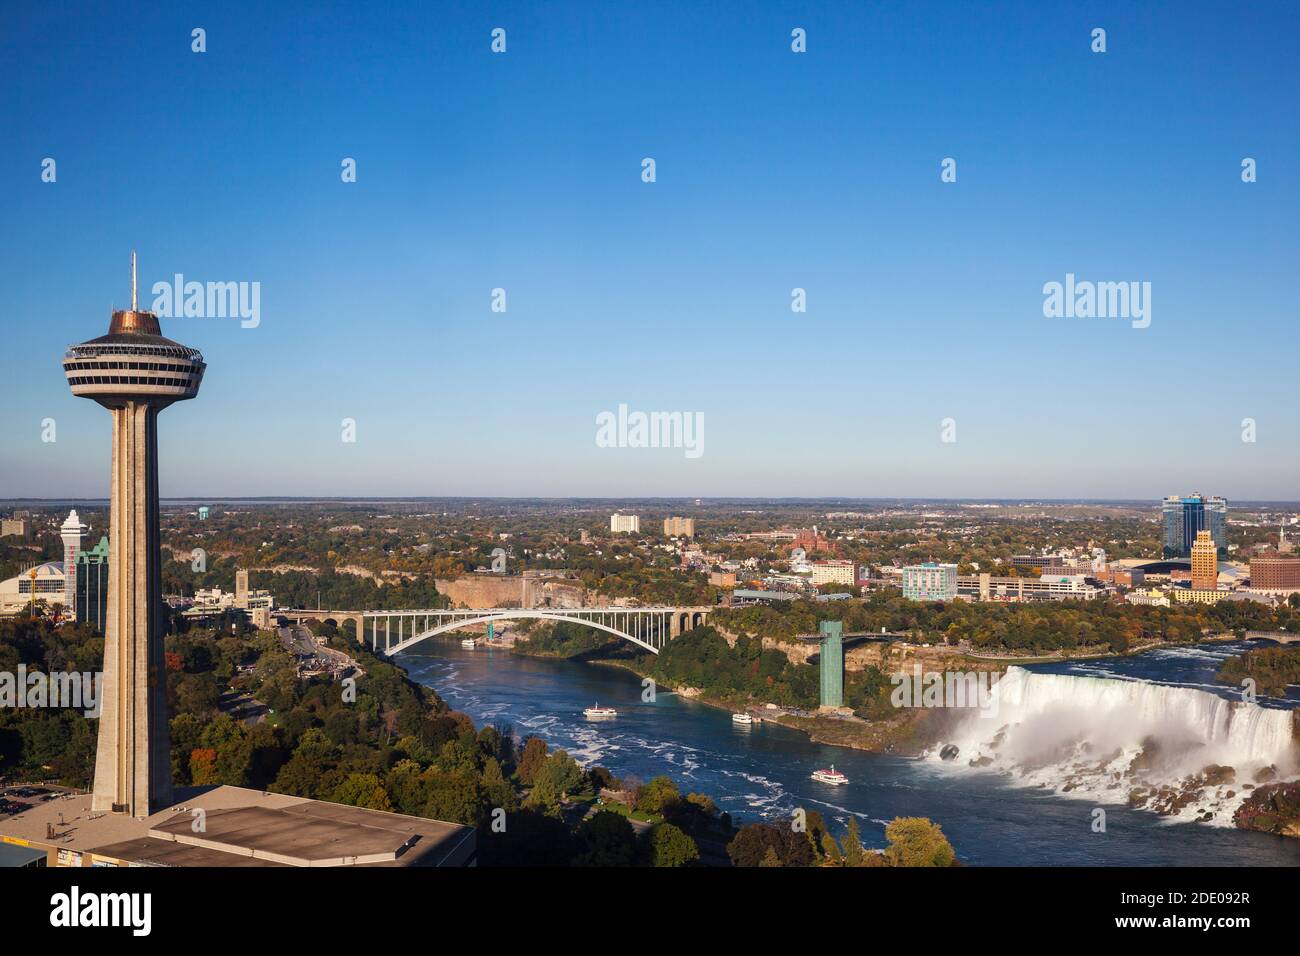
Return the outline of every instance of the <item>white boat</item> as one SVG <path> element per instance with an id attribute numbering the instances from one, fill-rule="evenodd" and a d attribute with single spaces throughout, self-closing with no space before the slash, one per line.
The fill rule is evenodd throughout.
<path id="1" fill-rule="evenodd" d="M 467 648 L 473 648 L 477 646 L 477 640 L 470 638 L 468 639 L 463 639 L 461 642 L 461 646 Z"/>
<path id="2" fill-rule="evenodd" d="M 601 707 L 598 703 L 592 707 L 586 708 L 583 712 L 585 718 L 592 719 L 612 718 L 617 716 L 617 710 L 611 707 Z"/>
<path id="3" fill-rule="evenodd" d="M 733 713 L 731 716 L 733 723 L 744 725 L 752 725 L 755 719 L 747 713 Z"/>
<path id="4" fill-rule="evenodd" d="M 833 765 L 828 769 L 821 769 L 814 771 L 810 776 L 814 780 L 832 785 L 843 785 L 849 782 L 848 778 L 843 774 L 835 770 Z"/>

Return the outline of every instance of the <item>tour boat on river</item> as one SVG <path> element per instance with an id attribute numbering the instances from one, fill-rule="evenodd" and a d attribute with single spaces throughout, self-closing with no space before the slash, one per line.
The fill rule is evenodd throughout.
<path id="1" fill-rule="evenodd" d="M 589 719 L 594 719 L 613 718 L 617 716 L 617 710 L 611 707 L 602 707 L 597 703 L 592 707 L 586 708 L 583 712 L 584 716 Z"/>
<path id="2" fill-rule="evenodd" d="M 753 717 L 747 713 L 733 713 L 731 717 L 733 723 L 744 725 L 751 725 L 754 721 Z"/>
<path id="3" fill-rule="evenodd" d="M 811 775 L 811 779 L 821 782 L 833 785 L 843 785 L 849 782 L 848 778 L 842 773 L 835 770 L 833 765 L 828 769 L 821 769 L 814 771 Z"/>

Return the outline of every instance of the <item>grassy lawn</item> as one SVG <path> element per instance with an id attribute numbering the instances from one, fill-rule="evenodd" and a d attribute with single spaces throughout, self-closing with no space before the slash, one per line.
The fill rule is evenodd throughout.
<path id="1" fill-rule="evenodd" d="M 630 808 L 625 804 L 615 801 L 610 801 L 596 805 L 597 810 L 614 812 L 631 820 L 654 824 L 662 822 L 663 818 L 659 815 L 650 814 Z"/>

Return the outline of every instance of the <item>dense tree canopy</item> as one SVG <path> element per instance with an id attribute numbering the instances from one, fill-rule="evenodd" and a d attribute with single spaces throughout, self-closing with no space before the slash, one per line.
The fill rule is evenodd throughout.
<path id="1" fill-rule="evenodd" d="M 1188 604 L 1169 608 L 1140 606 L 1101 600 L 1027 603 L 911 602 L 896 592 L 879 591 L 860 602 L 847 601 L 824 604 L 808 601 L 795 601 L 772 606 L 756 605 L 714 612 L 713 623 L 733 633 L 743 633 L 779 641 L 793 641 L 800 635 L 816 634 L 820 620 L 843 620 L 845 634 L 890 632 L 907 635 L 914 642 L 957 644 L 966 641 L 974 651 L 1043 651 L 1086 648 L 1124 651 L 1143 641 L 1183 642 L 1199 640 L 1208 634 L 1259 629 L 1280 629 L 1300 625 L 1300 618 L 1290 606 L 1274 609 L 1254 601 L 1225 601 L 1211 606 Z"/>

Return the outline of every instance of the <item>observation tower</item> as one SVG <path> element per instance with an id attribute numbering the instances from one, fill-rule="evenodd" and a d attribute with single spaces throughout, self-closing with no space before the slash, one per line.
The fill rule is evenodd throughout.
<path id="1" fill-rule="evenodd" d="M 100 720 L 91 810 L 127 814 L 140 819 L 173 803 L 163 644 L 157 441 L 157 414 L 172 403 L 196 397 L 206 367 L 200 352 L 163 337 L 157 315 L 137 308 L 135 252 L 131 257 L 131 309 L 114 311 L 107 334 L 67 349 L 63 365 L 73 395 L 94 400 L 111 412 L 112 434 L 109 582 Z"/>

